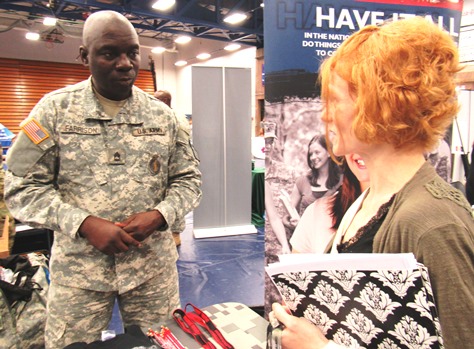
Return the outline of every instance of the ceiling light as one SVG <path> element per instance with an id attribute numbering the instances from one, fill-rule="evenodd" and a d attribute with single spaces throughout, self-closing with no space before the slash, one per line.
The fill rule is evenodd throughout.
<path id="1" fill-rule="evenodd" d="M 169 9 L 175 4 L 175 0 L 157 0 L 152 6 L 152 8 L 161 11 L 165 11 Z"/>
<path id="2" fill-rule="evenodd" d="M 227 51 L 233 51 L 238 50 L 241 46 L 240 44 L 232 43 L 228 45 L 223 48 Z"/>
<path id="3" fill-rule="evenodd" d="M 31 32 L 27 32 L 25 36 L 26 38 L 26 39 L 30 40 L 34 40 L 35 41 L 39 40 L 40 36 L 39 33 Z"/>
<path id="4" fill-rule="evenodd" d="M 176 43 L 180 44 L 184 44 L 189 42 L 190 40 L 191 42 L 191 37 L 182 35 L 180 36 L 178 36 L 175 40 Z"/>
<path id="5" fill-rule="evenodd" d="M 237 24 L 243 22 L 248 17 L 247 14 L 240 12 L 235 12 L 229 15 L 228 15 L 224 18 L 224 22 L 231 24 Z"/>
<path id="6" fill-rule="evenodd" d="M 211 57 L 211 54 L 207 53 L 201 53 L 199 54 L 195 57 L 201 60 L 205 60 Z"/>
<path id="7" fill-rule="evenodd" d="M 179 67 L 184 66 L 188 63 L 184 60 L 180 60 L 176 62 L 175 61 L 174 65 Z"/>
<path id="8" fill-rule="evenodd" d="M 164 47 L 159 47 L 161 46 L 152 48 L 151 52 L 156 54 L 160 54 L 166 51 L 166 48 Z"/>
<path id="9" fill-rule="evenodd" d="M 43 20 L 43 24 L 46 26 L 55 26 L 57 22 L 57 19 L 53 17 L 45 17 Z"/>

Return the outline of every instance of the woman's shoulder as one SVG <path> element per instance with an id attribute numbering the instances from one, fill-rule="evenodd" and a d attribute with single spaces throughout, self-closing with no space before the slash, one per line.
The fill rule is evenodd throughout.
<path id="1" fill-rule="evenodd" d="M 412 186 L 401 190 L 397 196 L 400 196 L 400 200 L 404 201 L 406 206 L 419 206 L 428 210 L 436 210 L 436 208 L 444 209 L 447 207 L 452 207 L 464 210 L 470 213 L 472 211 L 471 206 L 463 193 L 439 177 L 435 177 L 426 181 L 418 183 L 418 185 Z"/>
<path id="2" fill-rule="evenodd" d="M 426 184 L 412 190 L 406 195 L 397 195 L 384 220 L 374 240 L 374 250 L 380 252 L 400 252 L 400 248 L 420 254 L 422 250 L 427 252 L 434 246 L 441 246 L 445 244 L 447 239 L 463 241 L 474 241 L 474 220 L 471 208 L 459 194 L 454 192 L 443 184 L 427 182 Z M 439 191 L 440 187 L 444 189 Z"/>
<path id="3" fill-rule="evenodd" d="M 469 230 L 474 230 L 474 221 L 471 207 L 463 193 L 453 187 L 441 178 L 437 177 L 415 186 L 411 186 L 410 190 L 403 190 L 397 194 L 387 217 L 392 224 L 396 222 L 397 226 L 402 229 L 406 229 L 411 231 L 426 232 L 431 230 L 435 231 L 444 226 L 458 225 Z"/>
<path id="4" fill-rule="evenodd" d="M 466 196 L 459 190 L 440 178 L 435 178 L 435 179 L 426 183 L 424 187 L 429 194 L 433 197 L 437 199 L 446 199 L 469 211 L 471 210 L 471 206 L 467 200 Z"/>
<path id="5" fill-rule="evenodd" d="M 417 206 L 421 206 L 433 210 L 437 208 L 456 207 L 471 213 L 471 206 L 462 192 L 454 187 L 438 175 L 435 170 L 430 164 L 426 162 L 413 177 L 397 194 L 396 202 L 395 206 L 398 206 L 402 201 L 404 206 L 409 207 L 413 209 Z"/>

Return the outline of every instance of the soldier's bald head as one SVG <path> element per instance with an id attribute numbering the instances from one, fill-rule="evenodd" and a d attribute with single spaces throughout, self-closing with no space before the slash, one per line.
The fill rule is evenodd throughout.
<path id="1" fill-rule="evenodd" d="M 106 10 L 104 11 L 99 11 L 92 14 L 86 19 L 83 30 L 83 45 L 87 47 L 91 45 L 92 42 L 103 34 L 104 29 L 108 29 L 120 27 L 128 27 L 133 36 L 134 35 L 138 36 L 133 26 L 127 18 L 118 12 Z"/>
<path id="2" fill-rule="evenodd" d="M 83 33 L 83 44 L 80 48 L 80 56 L 83 64 L 89 68 L 92 76 L 92 83 L 97 92 L 104 97 L 113 100 L 123 100 L 129 97 L 134 83 L 138 74 L 141 61 L 139 49 L 140 49 L 138 35 L 133 26 L 125 16 L 113 11 L 100 11 L 89 16 L 85 23 Z"/>

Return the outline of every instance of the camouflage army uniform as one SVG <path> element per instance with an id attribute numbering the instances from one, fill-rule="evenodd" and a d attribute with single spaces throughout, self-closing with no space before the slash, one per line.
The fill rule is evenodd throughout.
<path id="1" fill-rule="evenodd" d="M 9 224 L 8 228 L 9 238 L 9 247 L 10 253 L 13 246 L 16 233 L 15 223 L 13 217 L 8 210 L 5 204 L 4 197 L 4 178 L 3 161 L 3 157 L 0 153 L 0 236 L 4 235 L 3 234 L 4 227 L 5 221 L 7 216 L 9 216 Z M 1 147 L 0 150 L 1 152 Z"/>
<path id="2" fill-rule="evenodd" d="M 149 280 L 174 278 L 177 284 L 176 262 L 177 252 L 168 227 L 198 205 L 201 195 L 201 177 L 195 152 L 184 133 L 180 130 L 175 114 L 137 87 L 133 87 L 132 95 L 114 119 L 106 115 L 95 96 L 90 80 L 47 94 L 34 108 L 26 121 L 35 119 L 41 127 L 37 137 L 49 136 L 36 144 L 22 131 L 7 155 L 8 169 L 5 180 L 5 199 L 10 210 L 17 219 L 31 226 L 54 230 L 55 237 L 50 264 L 52 284 L 92 291 L 128 293 Z M 127 252 L 109 256 L 102 253 L 78 235 L 78 229 L 87 216 L 94 215 L 117 223 L 132 214 L 157 209 L 166 220 L 167 226 L 144 240 L 140 248 L 133 247 Z"/>
<path id="3" fill-rule="evenodd" d="M 184 114 L 176 113 L 177 118 L 179 127 L 182 133 L 186 138 L 186 142 L 192 142 L 191 137 L 191 131 L 188 119 L 186 117 Z M 186 226 L 185 218 L 184 216 L 176 219 L 175 223 L 169 229 L 175 234 L 179 234 L 185 230 Z M 181 242 L 179 235 L 173 236 L 175 240 L 176 246 L 180 246 Z"/>

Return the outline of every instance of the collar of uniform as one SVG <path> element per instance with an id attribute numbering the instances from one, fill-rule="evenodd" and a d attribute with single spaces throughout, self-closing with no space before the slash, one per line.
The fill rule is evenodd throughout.
<path id="1" fill-rule="evenodd" d="M 140 99 L 138 89 L 137 87 L 133 86 L 131 96 L 127 100 L 117 115 L 111 120 L 110 125 L 117 124 L 122 124 L 141 125 L 144 121 L 142 115 L 142 107 L 143 101 Z"/>
<path id="2" fill-rule="evenodd" d="M 135 124 L 139 125 L 143 123 L 143 121 L 140 117 L 141 113 L 131 112 L 140 109 L 140 104 L 137 95 L 137 89 L 134 85 L 132 89 L 132 94 L 126 102 L 120 112 L 114 117 L 107 115 L 97 97 L 95 96 L 92 84 L 92 78 L 89 76 L 88 82 L 88 86 L 86 89 L 84 97 L 84 119 L 95 120 L 108 121 L 112 124 Z"/>

